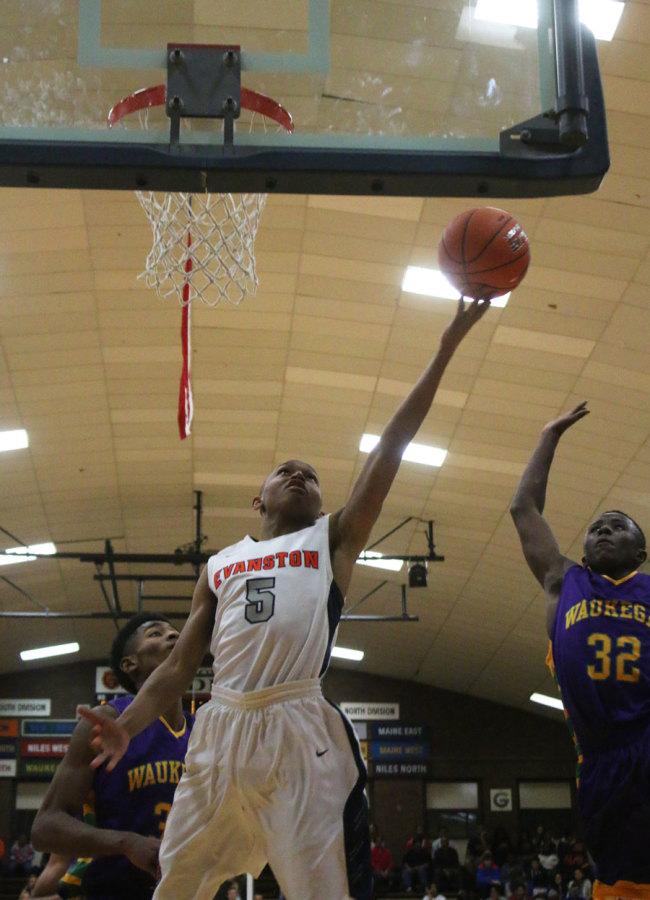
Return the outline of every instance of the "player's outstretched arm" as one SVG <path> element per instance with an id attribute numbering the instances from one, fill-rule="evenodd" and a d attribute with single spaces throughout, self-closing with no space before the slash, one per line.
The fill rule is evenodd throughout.
<path id="1" fill-rule="evenodd" d="M 79 819 L 84 802 L 92 788 L 94 773 L 90 766 L 93 756 L 89 743 L 91 726 L 88 722 L 82 719 L 75 728 L 67 753 L 59 765 L 34 822 L 31 835 L 32 843 L 37 850 L 60 854 L 68 859 L 78 856 L 96 857 L 126 854 L 133 863 L 155 875 L 156 871 L 159 840 L 132 832 L 98 828 Z M 115 711 L 102 711 L 102 718 L 109 720 Z"/>
<path id="2" fill-rule="evenodd" d="M 566 430 L 589 413 L 585 401 L 543 427 L 538 443 L 523 473 L 511 504 L 510 511 L 520 539 L 525 558 L 533 574 L 548 594 L 554 594 L 556 585 L 561 579 L 568 565 L 573 564 L 561 554 L 557 541 L 543 516 L 549 472 L 559 440 Z"/>
<path id="3" fill-rule="evenodd" d="M 215 598 L 208 585 L 207 568 L 204 568 L 196 584 L 189 616 L 172 651 L 165 661 L 156 668 L 140 689 L 133 701 L 115 721 L 80 710 L 81 714 L 93 723 L 91 745 L 99 752 L 91 764 L 94 769 L 105 763 L 110 773 L 126 751 L 130 738 L 139 733 L 159 716 L 187 690 L 208 648 L 214 622 Z"/>
<path id="4" fill-rule="evenodd" d="M 344 507 L 333 516 L 330 525 L 330 541 L 336 578 L 340 588 L 345 593 L 354 562 L 366 543 L 399 468 L 403 452 L 416 434 L 429 411 L 442 376 L 457 347 L 470 330 L 482 317 L 490 306 L 489 300 L 476 300 L 467 304 L 461 298 L 454 318 L 443 334 L 436 354 L 416 384 L 388 423 L 377 446 L 371 451 Z"/>

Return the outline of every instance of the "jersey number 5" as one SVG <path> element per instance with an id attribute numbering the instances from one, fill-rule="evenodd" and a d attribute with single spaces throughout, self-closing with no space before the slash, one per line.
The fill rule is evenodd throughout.
<path id="1" fill-rule="evenodd" d="M 275 595 L 271 590 L 275 585 L 275 577 L 266 577 L 246 580 L 246 596 L 245 617 L 248 622 L 252 624 L 268 621 L 274 615 Z"/>
<path id="2" fill-rule="evenodd" d="M 641 642 L 636 636 L 626 635 L 616 638 L 615 669 L 615 676 L 617 681 L 637 683 L 640 678 L 640 671 L 637 663 L 641 654 Z M 587 643 L 595 649 L 595 662 L 587 667 L 588 675 L 594 680 L 605 680 L 610 677 L 612 666 L 612 640 L 609 635 L 600 633 L 592 633 L 589 637 Z"/>

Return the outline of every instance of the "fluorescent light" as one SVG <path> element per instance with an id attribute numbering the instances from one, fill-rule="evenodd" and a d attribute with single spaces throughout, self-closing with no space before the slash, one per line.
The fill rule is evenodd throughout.
<path id="1" fill-rule="evenodd" d="M 438 467 L 442 465 L 447 455 L 447 450 L 432 446 L 412 442 L 408 444 L 402 456 L 403 461 L 404 460 Z M 359 448 L 360 452 L 371 452 L 380 440 L 380 436 L 364 433 L 360 441 Z"/>
<path id="2" fill-rule="evenodd" d="M 442 299 L 458 300 L 460 296 L 459 292 L 448 280 L 440 270 L 415 266 L 408 266 L 405 273 L 402 284 L 402 290 L 406 292 L 435 297 Z M 501 308 L 506 306 L 510 296 L 510 292 L 491 300 L 491 306 Z"/>
<path id="3" fill-rule="evenodd" d="M 25 448 L 29 446 L 28 436 L 26 430 L 21 429 L 15 430 L 0 431 L 0 452 L 3 452 L 12 450 Z"/>
<path id="4" fill-rule="evenodd" d="M 13 565 L 30 561 L 34 561 L 38 557 L 30 554 L 49 555 L 56 553 L 56 546 L 50 542 L 40 544 L 8 548 L 0 552 L 0 566 L 9 565 Z M 15 558 L 10 558 L 1 554 L 21 554 Z"/>
<path id="5" fill-rule="evenodd" d="M 581 0 L 579 5 L 581 21 L 590 29 L 598 40 L 611 41 L 615 34 L 623 12 L 624 4 L 621 0 Z"/>
<path id="6" fill-rule="evenodd" d="M 538 6 L 536 0 L 519 0 L 515 3 L 510 0 L 477 0 L 474 15 L 475 20 L 490 22 L 510 26 L 536 28 L 538 23 Z M 611 41 L 616 31 L 624 8 L 623 0 L 580 0 L 579 5 L 580 19 L 594 34 L 597 39 Z"/>
<path id="7" fill-rule="evenodd" d="M 357 564 L 364 565 L 397 572 L 401 570 L 403 565 L 402 560 L 384 558 L 382 554 L 375 551 L 369 550 L 365 552 L 356 560 Z"/>
<path id="8" fill-rule="evenodd" d="M 73 642 L 64 644 L 26 650 L 20 652 L 20 656 L 23 661 L 27 661 L 37 659 L 63 655 L 71 653 L 78 652 L 80 648 L 78 642 Z"/>
<path id="9" fill-rule="evenodd" d="M 511 25 L 522 27 L 536 28 L 538 20 L 537 0 L 519 0 L 515 3 L 510 0 L 477 0 L 474 14 L 474 18 L 480 21 L 487 21 L 505 25 Z"/>
<path id="10" fill-rule="evenodd" d="M 564 709 L 561 699 L 538 693 L 532 693 L 529 699 L 533 702 L 560 710 Z"/>
<path id="11" fill-rule="evenodd" d="M 352 661 L 361 661 L 364 657 L 364 651 L 339 646 L 335 646 L 331 652 L 331 656 Z"/>

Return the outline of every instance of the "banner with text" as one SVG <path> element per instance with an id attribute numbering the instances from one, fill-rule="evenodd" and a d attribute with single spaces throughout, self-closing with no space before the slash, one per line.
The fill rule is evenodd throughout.
<path id="1" fill-rule="evenodd" d="M 18 724 L 19 726 L 18 719 L 0 719 L 0 738 L 9 738 L 18 737 L 19 731 Z"/>
<path id="2" fill-rule="evenodd" d="M 59 763 L 59 759 L 50 759 L 35 758 L 31 759 L 22 759 L 20 766 L 20 776 L 32 780 L 51 780 L 55 773 Z"/>
<path id="3" fill-rule="evenodd" d="M 342 702 L 340 706 L 343 712 L 352 720 L 399 720 L 399 703 L 357 702 Z"/>
<path id="4" fill-rule="evenodd" d="M 21 757 L 36 757 L 61 758 L 65 755 L 69 745 L 69 741 L 65 741 L 58 739 L 54 739 L 45 740 L 41 739 L 33 740 L 23 739 L 21 743 Z"/>
<path id="5" fill-rule="evenodd" d="M 50 712 L 51 702 L 49 698 L 22 698 L 8 699 L 0 699 L 0 716 L 49 716 Z"/>
<path id="6" fill-rule="evenodd" d="M 72 719 L 49 719 L 47 720 L 26 720 L 22 722 L 21 733 L 23 737 L 60 737 L 72 735 L 78 720 Z"/>

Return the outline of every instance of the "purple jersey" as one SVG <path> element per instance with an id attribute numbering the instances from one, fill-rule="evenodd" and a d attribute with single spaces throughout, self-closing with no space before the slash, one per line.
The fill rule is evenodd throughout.
<path id="1" fill-rule="evenodd" d="M 176 787 L 185 768 L 184 760 L 194 718 L 186 714 L 183 729 L 176 733 L 161 717 L 131 739 L 127 752 L 110 774 L 104 766 L 97 771 L 93 782 L 94 806 L 97 826 L 101 828 L 132 831 L 145 836 L 161 837 Z M 90 898 L 147 898 L 153 893 L 154 882 L 145 872 L 133 866 L 126 857 L 101 857 L 93 861 L 85 872 L 83 880 L 84 893 Z M 133 701 L 133 696 L 121 696 L 109 702 L 120 713 Z"/>
<path id="2" fill-rule="evenodd" d="M 564 574 L 552 635 L 553 662 L 563 701 L 581 751 L 585 754 L 622 745 L 644 731 L 650 723 L 650 576 L 635 572 L 617 581 L 576 564 Z"/>

